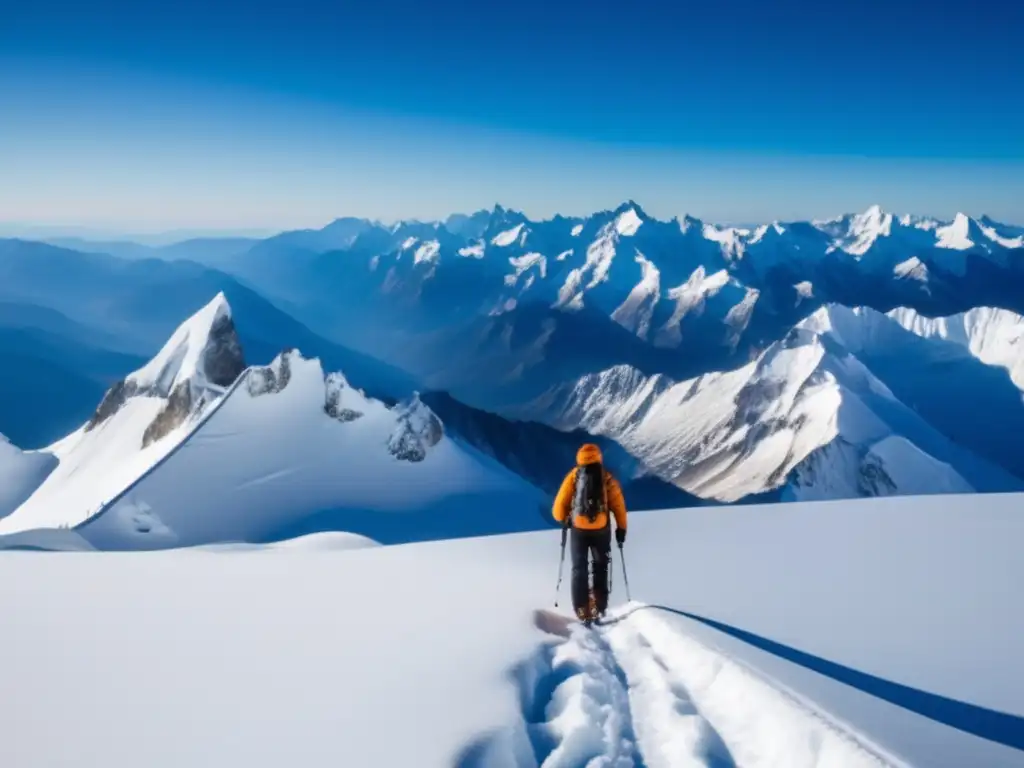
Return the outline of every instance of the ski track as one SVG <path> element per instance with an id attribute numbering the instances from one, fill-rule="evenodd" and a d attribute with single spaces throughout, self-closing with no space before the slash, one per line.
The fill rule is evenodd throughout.
<path id="1" fill-rule="evenodd" d="M 839 725 L 738 662 L 686 634 L 654 611 L 638 611 L 636 604 L 611 612 L 603 625 L 590 629 L 542 611 L 537 626 L 562 639 L 544 645 L 514 671 L 529 750 L 502 756 L 518 768 L 749 768 L 866 768 L 892 765 Z M 491 750 L 499 750 L 497 737 L 492 737 Z M 477 765 L 474 760 L 462 760 L 460 766 Z"/>

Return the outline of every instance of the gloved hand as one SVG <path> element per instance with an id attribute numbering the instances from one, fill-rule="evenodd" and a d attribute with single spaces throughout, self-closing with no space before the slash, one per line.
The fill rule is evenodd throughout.
<path id="1" fill-rule="evenodd" d="M 626 528 L 616 528 L 615 533 L 615 537 L 617 542 L 620 546 L 624 544 L 626 537 Z"/>

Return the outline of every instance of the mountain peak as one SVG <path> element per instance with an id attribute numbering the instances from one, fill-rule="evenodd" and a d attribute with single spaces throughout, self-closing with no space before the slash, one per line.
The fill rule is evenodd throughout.
<path id="1" fill-rule="evenodd" d="M 217 395 L 233 383 L 246 367 L 242 350 L 231 314 L 231 309 L 223 292 L 219 292 L 211 301 L 178 327 L 158 353 L 146 365 L 115 384 L 109 389 L 85 429 L 90 430 L 113 416 L 132 398 L 142 396 L 166 399 L 165 406 L 146 431 L 143 440 L 143 447 L 163 436 L 182 423 L 192 414 L 201 410 Z"/>
<path id="2" fill-rule="evenodd" d="M 687 213 L 685 214 L 678 220 L 680 229 L 684 234 L 692 231 L 698 233 L 703 232 L 704 225 L 702 220 Z"/>
<path id="3" fill-rule="evenodd" d="M 527 218 L 523 213 L 496 203 L 490 214 L 489 219 L 490 226 L 514 225 L 526 222 Z"/>
<path id="4" fill-rule="evenodd" d="M 857 228 L 862 230 L 869 229 L 878 231 L 891 225 L 893 218 L 892 214 L 888 213 L 879 205 L 875 204 L 870 206 L 864 211 L 851 217 L 851 229 Z"/>
<path id="5" fill-rule="evenodd" d="M 958 212 L 951 223 L 936 229 L 938 240 L 937 247 L 958 250 L 965 250 L 974 246 L 981 238 L 980 228 L 974 220 L 963 212 Z"/>
<path id="6" fill-rule="evenodd" d="M 636 202 L 632 199 L 628 199 L 616 207 L 612 213 L 615 215 L 620 215 L 627 212 L 632 211 L 640 218 L 645 220 L 650 218 L 644 209 Z"/>
<path id="7" fill-rule="evenodd" d="M 223 292 L 219 292 L 211 301 L 178 327 L 161 350 L 146 366 L 126 377 L 141 388 L 152 389 L 165 397 L 182 381 L 199 378 L 204 385 L 208 384 L 218 387 L 228 387 L 245 367 L 241 347 L 235 330 L 230 306 Z"/>

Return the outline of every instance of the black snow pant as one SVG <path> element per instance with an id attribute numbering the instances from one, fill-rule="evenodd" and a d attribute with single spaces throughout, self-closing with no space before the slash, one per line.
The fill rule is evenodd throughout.
<path id="1" fill-rule="evenodd" d="M 607 608 L 609 591 L 608 584 L 608 572 L 611 555 L 611 525 L 599 530 L 583 530 L 573 526 L 571 534 L 572 574 L 571 592 L 574 611 L 587 608 L 589 604 L 588 568 L 590 559 L 593 563 L 593 582 L 597 614 L 603 614 Z"/>

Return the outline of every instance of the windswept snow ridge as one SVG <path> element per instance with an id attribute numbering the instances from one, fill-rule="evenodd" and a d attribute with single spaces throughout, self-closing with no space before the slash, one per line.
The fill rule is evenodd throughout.
<path id="1" fill-rule="evenodd" d="M 622 305 L 611 314 L 612 319 L 635 334 L 642 339 L 647 339 L 660 291 L 660 273 L 653 263 L 637 251 L 636 260 L 641 266 L 643 275 L 641 280 L 633 289 Z"/>

